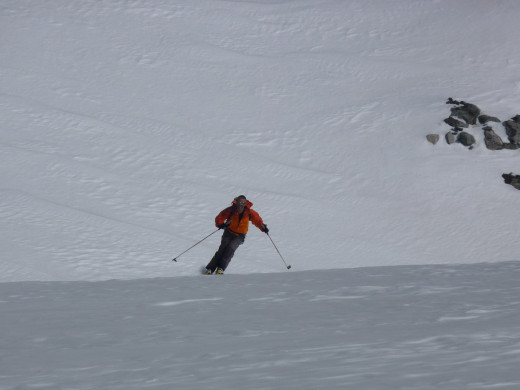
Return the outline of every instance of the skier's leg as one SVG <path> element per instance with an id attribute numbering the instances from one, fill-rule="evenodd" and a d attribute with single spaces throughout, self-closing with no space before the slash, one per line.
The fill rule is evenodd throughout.
<path id="1" fill-rule="evenodd" d="M 217 268 L 222 268 L 220 269 L 225 270 L 229 264 L 237 248 L 244 243 L 245 237 L 243 236 L 236 236 L 231 239 L 223 252 L 219 262 L 217 264 Z"/>
<path id="2" fill-rule="evenodd" d="M 225 231 L 223 235 L 222 236 L 221 243 L 217 251 L 206 267 L 207 270 L 211 270 L 211 272 L 214 272 L 218 266 L 219 263 L 229 243 L 232 238 L 232 235 L 226 231 Z"/>

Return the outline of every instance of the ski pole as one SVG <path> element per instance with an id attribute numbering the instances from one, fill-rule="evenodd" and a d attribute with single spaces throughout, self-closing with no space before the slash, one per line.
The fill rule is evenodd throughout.
<path id="1" fill-rule="evenodd" d="M 186 250 L 171 260 L 177 262 L 177 258 L 179 257 L 193 248 L 198 245 L 205 240 L 215 233 L 219 230 L 221 229 L 219 228 L 208 235 L 202 239 Z"/>
<path id="2" fill-rule="evenodd" d="M 288 270 L 291 269 L 291 265 L 287 265 L 287 264 L 281 254 L 271 237 L 268 233 L 267 234 L 276 250 L 278 253 L 283 262 Z"/>

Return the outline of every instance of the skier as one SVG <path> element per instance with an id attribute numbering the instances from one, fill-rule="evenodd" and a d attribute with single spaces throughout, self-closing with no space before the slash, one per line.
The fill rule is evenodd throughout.
<path id="1" fill-rule="evenodd" d="M 252 222 L 258 229 L 267 234 L 269 230 L 258 213 L 251 208 L 253 205 L 243 194 L 234 199 L 231 206 L 221 211 L 215 219 L 216 227 L 224 230 L 219 248 L 211 260 L 206 267 L 205 274 L 212 275 L 216 270 L 216 274 L 223 274 L 238 247 L 244 242 L 249 226 L 249 222 Z"/>

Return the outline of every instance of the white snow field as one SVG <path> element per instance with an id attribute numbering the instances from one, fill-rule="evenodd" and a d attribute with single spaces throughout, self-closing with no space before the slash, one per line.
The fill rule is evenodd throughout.
<path id="1" fill-rule="evenodd" d="M 2 323 L 0 343 L 0 389 L 106 389 L 110 390 L 159 389 L 371 389 L 429 390 L 434 389 L 520 389 L 520 262 L 492 264 L 373 267 L 352 269 L 307 271 L 270 274 L 144 279 L 130 281 L 76 282 L 24 282 L 0 284 Z"/>
<path id="2" fill-rule="evenodd" d="M 520 2 L 513 0 L 343 0 L 47 0 L 0 0 L 0 390 L 57 389 L 414 389 L 520 389 L 520 303 L 518 217 L 520 191 L 503 183 L 502 173 L 520 173 L 520 150 L 488 151 L 480 126 L 467 129 L 478 139 L 474 149 L 444 143 L 449 97 L 478 105 L 484 113 L 507 120 L 520 113 L 520 55 L 517 36 Z M 220 231 L 174 261 L 170 260 L 215 230 L 214 217 L 239 194 L 246 194 L 269 227 L 270 234 L 292 270 L 287 269 L 268 238 L 253 226 L 223 277 L 199 274 L 218 247 Z M 436 146 L 425 141 L 429 132 L 442 135 Z M 505 140 L 505 131 L 499 123 L 494 130 Z"/>

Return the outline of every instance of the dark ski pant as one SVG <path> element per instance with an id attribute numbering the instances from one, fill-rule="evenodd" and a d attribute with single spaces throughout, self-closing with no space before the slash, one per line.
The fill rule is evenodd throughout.
<path id="1" fill-rule="evenodd" d="M 218 268 L 225 270 L 229 264 L 236 250 L 245 240 L 245 236 L 241 235 L 237 236 L 231 233 L 226 229 L 222 236 L 221 243 L 219 248 L 211 260 L 205 268 L 213 272 Z"/>

